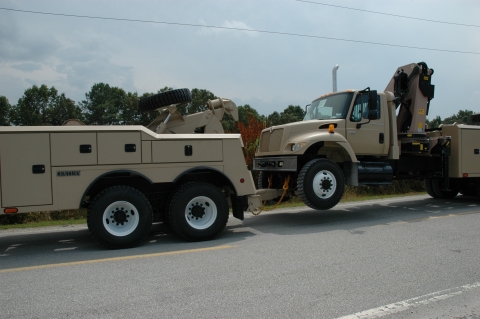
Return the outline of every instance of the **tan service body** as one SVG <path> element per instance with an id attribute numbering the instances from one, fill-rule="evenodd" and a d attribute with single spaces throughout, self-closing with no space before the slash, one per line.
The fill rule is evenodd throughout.
<path id="1" fill-rule="evenodd" d="M 231 210 L 233 217 L 243 220 L 245 211 L 255 211 L 261 204 L 261 199 L 270 199 L 277 196 L 277 190 L 256 190 L 251 173 L 248 169 L 244 157 L 242 140 L 240 134 L 225 134 L 220 122 L 225 114 L 231 115 L 234 121 L 238 121 L 238 109 L 231 100 L 220 98 L 207 101 L 206 109 L 200 113 L 182 115 L 177 108 L 193 99 L 188 89 L 176 89 L 163 92 L 139 100 L 139 110 L 143 112 L 159 111 L 157 118 L 147 126 L 85 126 L 80 120 L 70 120 L 60 127 L 47 126 L 27 127 L 0 127 L 0 214 L 7 214 L 87 208 L 87 226 L 96 240 L 108 248 L 121 248 L 135 246 L 145 239 L 149 232 L 153 221 L 163 221 L 178 235 L 188 240 L 204 240 L 214 237 L 225 227 Z"/>
<path id="2" fill-rule="evenodd" d="M 245 163 L 242 151 L 242 142 L 239 134 L 156 134 L 142 126 L 73 126 L 51 127 L 0 127 L 1 193 L 1 215 L 6 207 L 16 207 L 20 213 L 25 212 L 60 210 L 81 208 L 86 196 L 91 196 L 89 191 L 103 179 L 116 179 L 113 175 L 118 174 L 120 179 L 135 176 L 150 184 L 173 184 L 180 178 L 199 170 L 216 172 L 211 182 L 215 182 L 215 176 L 227 175 L 237 196 L 255 194 L 255 187 Z M 186 155 L 185 149 L 191 147 L 191 155 Z M 43 171 L 34 172 L 35 167 L 43 167 Z"/>

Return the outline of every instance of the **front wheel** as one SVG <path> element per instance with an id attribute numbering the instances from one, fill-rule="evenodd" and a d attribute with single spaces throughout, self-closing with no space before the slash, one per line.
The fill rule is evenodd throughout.
<path id="1" fill-rule="evenodd" d="M 339 202 L 343 195 L 345 186 L 344 176 L 342 171 L 338 165 L 332 161 L 327 159 L 314 159 L 306 164 L 299 173 L 297 181 L 297 187 L 299 196 L 306 205 L 314 209 L 325 210 L 333 207 Z"/>
<path id="2" fill-rule="evenodd" d="M 95 240 L 99 242 L 104 246 L 111 249 L 124 248 L 135 246 L 145 239 L 151 229 L 153 215 L 151 206 L 149 201 L 142 193 L 135 189 L 127 186 L 114 186 L 106 189 L 96 196 L 88 211 L 87 218 L 87 224 L 90 231 Z"/>
<path id="3" fill-rule="evenodd" d="M 432 189 L 436 196 L 436 198 L 446 199 L 450 199 L 456 197 L 458 193 L 458 190 L 456 186 L 452 183 L 450 183 L 450 190 L 446 191 L 447 190 L 443 190 L 444 186 L 444 184 L 443 179 L 431 179 Z"/>
<path id="4" fill-rule="evenodd" d="M 213 237 L 223 230 L 229 218 L 229 208 L 228 203 L 223 193 L 217 188 L 209 183 L 199 182 L 189 182 L 180 187 L 173 196 L 170 205 L 168 216 L 169 222 L 173 230 L 180 236 L 188 240 L 205 240 Z"/>

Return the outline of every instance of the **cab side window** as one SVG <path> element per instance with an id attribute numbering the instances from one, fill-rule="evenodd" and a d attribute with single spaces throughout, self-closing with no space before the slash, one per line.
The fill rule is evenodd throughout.
<path id="1" fill-rule="evenodd" d="M 350 117 L 350 121 L 355 122 L 359 122 L 363 120 L 364 119 L 368 119 L 368 95 L 366 94 L 359 94 L 356 98 L 353 106 L 351 115 Z M 380 98 L 377 94 L 377 109 L 380 119 Z"/>

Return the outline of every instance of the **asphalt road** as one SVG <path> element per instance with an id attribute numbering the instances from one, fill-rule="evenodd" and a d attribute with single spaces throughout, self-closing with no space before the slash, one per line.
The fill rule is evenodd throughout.
<path id="1" fill-rule="evenodd" d="M 225 231 L 215 240 L 195 243 L 184 242 L 159 224 L 154 226 L 147 242 L 137 248 L 111 251 L 105 250 L 94 242 L 85 226 L 0 231 L 0 318 L 394 318 L 480 318 L 480 200 L 461 196 L 453 200 L 438 200 L 423 196 L 342 204 L 329 211 L 314 211 L 306 207 L 262 213 L 258 216 L 247 215 L 243 222 L 231 218 Z"/>

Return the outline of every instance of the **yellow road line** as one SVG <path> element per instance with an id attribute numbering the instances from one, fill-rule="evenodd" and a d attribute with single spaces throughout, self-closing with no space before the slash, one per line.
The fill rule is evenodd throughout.
<path id="1" fill-rule="evenodd" d="M 211 251 L 234 248 L 239 246 L 234 246 L 224 245 L 226 246 L 221 246 L 204 248 L 185 250 L 166 252 L 149 254 L 128 256 L 108 258 L 101 259 L 72 262 L 51 264 L 41 265 L 36 266 L 24 267 L 5 269 L 1 269 L 0 273 L 4 273 L 25 271 L 41 269 L 60 267 L 80 265 L 100 263 L 107 262 L 120 261 L 144 258 L 161 257 L 166 256 L 183 254 L 200 252 Z"/>

